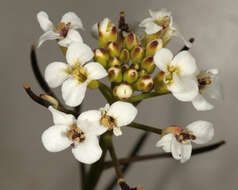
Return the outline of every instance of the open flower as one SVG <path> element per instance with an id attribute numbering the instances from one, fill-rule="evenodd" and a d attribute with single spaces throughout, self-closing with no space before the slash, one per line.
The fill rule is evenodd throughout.
<path id="1" fill-rule="evenodd" d="M 107 76 L 107 71 L 103 67 L 103 66 L 96 62 L 87 62 L 92 59 L 94 55 L 90 47 L 83 43 L 72 43 L 68 48 L 66 53 L 66 57 L 68 64 L 61 62 L 54 62 L 48 65 L 45 71 L 45 78 L 50 87 L 54 88 L 60 86 L 62 83 L 62 95 L 65 102 L 68 106 L 74 107 L 80 105 L 84 99 L 87 87 L 90 81 L 94 80 L 98 80 L 103 78 Z"/>
<path id="2" fill-rule="evenodd" d="M 174 126 L 167 128 L 163 130 L 162 138 L 158 141 L 156 145 L 157 147 L 161 147 L 165 152 L 171 152 L 174 159 L 179 160 L 183 163 L 190 159 L 192 151 L 192 147 L 191 142 L 193 142 L 197 144 L 202 144 L 206 143 L 212 139 L 214 135 L 214 131 L 213 124 L 209 122 L 199 120 L 201 121 L 196 121 L 188 125 L 185 129 L 181 129 L 180 127 Z"/>
<path id="3" fill-rule="evenodd" d="M 173 19 L 171 13 L 165 9 L 161 9 L 160 11 L 155 11 L 149 10 L 149 13 L 151 17 L 145 19 L 138 25 L 141 27 L 145 28 L 145 30 L 146 34 L 151 35 L 159 32 L 165 36 L 166 35 L 167 35 L 169 39 L 172 36 L 177 36 L 181 38 L 183 40 L 187 47 L 191 47 L 191 43 L 185 40 L 185 39 L 179 31 L 178 29 L 173 22 Z"/>
<path id="4" fill-rule="evenodd" d="M 77 122 L 73 115 L 64 113 L 57 110 L 50 106 L 49 109 L 52 113 L 54 125 L 49 128 L 43 132 L 42 137 L 42 142 L 44 146 L 48 151 L 53 152 L 58 152 L 63 150 L 71 146 L 73 147 L 72 152 L 75 158 L 80 162 L 87 164 L 91 164 L 97 161 L 101 157 L 102 151 L 99 145 L 98 138 L 97 136 L 101 134 L 101 130 L 100 126 L 95 125 L 89 121 L 85 120 L 79 120 L 79 118 Z"/>
<path id="5" fill-rule="evenodd" d="M 104 128 L 105 132 L 108 130 L 113 130 L 113 133 L 117 136 L 121 135 L 122 133 L 120 128 L 129 124 L 134 120 L 137 114 L 137 109 L 130 103 L 119 101 L 117 101 L 111 105 L 107 104 L 104 108 L 102 108 L 99 110 L 90 110 L 82 113 L 79 117 L 80 120 L 87 120 L 93 123 L 99 127 L 100 126 Z"/>
<path id="6" fill-rule="evenodd" d="M 199 111 L 203 111 L 210 110 L 214 108 L 214 106 L 207 101 L 204 97 L 203 95 L 208 96 L 211 98 L 216 99 L 218 100 L 223 99 L 223 93 L 222 95 L 221 85 L 219 81 L 218 76 L 219 71 L 216 69 L 208 69 L 210 70 L 203 71 L 197 76 L 199 87 L 199 93 L 192 101 L 192 103 L 197 110 Z"/>
<path id="7" fill-rule="evenodd" d="M 195 60 L 191 54 L 187 51 L 182 51 L 179 53 L 173 58 L 173 54 L 170 50 L 165 48 L 160 48 L 156 53 L 154 57 L 154 61 L 156 65 L 159 69 L 165 73 L 164 77 L 164 81 L 166 84 L 168 89 L 178 100 L 183 101 L 191 101 L 197 96 L 199 91 L 198 87 L 198 83 L 196 78 L 196 74 L 198 70 Z"/>
<path id="8" fill-rule="evenodd" d="M 42 29 L 45 33 L 40 37 L 38 43 L 38 48 L 43 43 L 48 40 L 59 40 L 58 44 L 63 47 L 67 47 L 73 42 L 83 42 L 81 35 L 75 30 L 78 29 L 83 29 L 83 25 L 81 20 L 75 13 L 71 12 L 64 14 L 60 22 L 57 27 L 55 27 L 49 18 L 46 12 L 42 11 L 41 11 L 37 14 L 37 18 L 40 25 Z"/>

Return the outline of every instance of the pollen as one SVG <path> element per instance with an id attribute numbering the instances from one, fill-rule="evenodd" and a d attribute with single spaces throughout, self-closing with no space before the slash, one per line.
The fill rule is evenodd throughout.
<path id="1" fill-rule="evenodd" d="M 75 125 L 73 125 L 69 131 L 67 133 L 67 137 L 73 142 L 78 142 L 76 143 L 83 142 L 85 140 L 85 136 L 83 131 Z"/>
<path id="2" fill-rule="evenodd" d="M 108 130 L 112 130 L 114 126 L 115 128 L 117 126 L 116 121 L 113 117 L 110 116 L 105 114 L 106 115 L 102 116 L 100 123 L 104 126 L 108 128 Z"/>
<path id="3" fill-rule="evenodd" d="M 82 83 L 86 81 L 88 77 L 87 70 L 86 72 L 85 68 L 78 63 L 75 63 L 74 65 L 66 69 L 65 72 L 69 74 L 76 80 L 80 83 Z"/>
<path id="4" fill-rule="evenodd" d="M 71 27 L 71 23 L 68 23 L 66 24 L 62 22 L 60 22 L 56 28 L 55 27 L 56 32 L 60 34 L 60 36 L 65 38 L 67 36 L 68 32 Z"/>
<path id="5" fill-rule="evenodd" d="M 195 140 L 196 138 L 197 137 L 190 132 L 186 130 L 183 130 L 183 131 L 175 136 L 178 142 L 182 143 L 183 144 L 187 144 L 191 141 L 189 140 Z"/>

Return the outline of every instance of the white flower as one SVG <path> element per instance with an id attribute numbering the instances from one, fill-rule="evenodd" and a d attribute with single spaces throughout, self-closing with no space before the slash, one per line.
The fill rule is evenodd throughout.
<path id="1" fill-rule="evenodd" d="M 94 55 L 90 47 L 83 43 L 72 43 L 68 48 L 66 53 L 66 57 L 68 64 L 61 62 L 54 62 L 48 65 L 45 71 L 45 78 L 50 87 L 54 88 L 60 86 L 62 83 L 62 95 L 65 102 L 68 106 L 74 107 L 80 105 L 84 99 L 87 87 L 90 81 L 94 80 L 98 80 L 103 78 L 107 76 L 107 72 L 99 63 L 95 62 L 87 62 L 92 59 Z"/>
<path id="2" fill-rule="evenodd" d="M 102 133 L 107 131 L 108 130 L 113 130 L 113 133 L 117 136 L 121 135 L 122 133 L 120 128 L 129 124 L 134 120 L 137 114 L 137 109 L 130 103 L 119 101 L 116 102 L 109 106 L 108 104 L 103 108 L 99 110 L 92 110 L 84 112 L 79 116 L 79 119 L 83 120 L 87 120 L 95 124 L 99 128 L 100 126 L 104 128 L 104 132 L 103 130 Z"/>
<path id="3" fill-rule="evenodd" d="M 100 135 L 100 130 L 101 132 L 100 126 L 95 125 L 89 121 L 85 120 L 80 120 L 76 121 L 73 115 L 64 113 L 57 110 L 50 106 L 49 109 L 52 113 L 54 125 L 49 128 L 43 132 L 42 137 L 42 142 L 45 148 L 50 152 L 58 152 L 63 150 L 71 146 L 73 147 L 72 152 L 75 158 L 80 162 L 87 164 L 91 164 L 97 161 L 101 157 L 102 151 L 99 145 L 98 138 L 97 136 Z"/>
<path id="4" fill-rule="evenodd" d="M 214 131 L 213 124 L 209 122 L 205 121 L 195 121 L 187 126 L 184 130 L 178 127 L 171 127 L 167 128 L 167 133 L 163 135 L 161 139 L 157 142 L 156 146 L 161 148 L 166 152 L 171 152 L 174 159 L 178 160 L 182 163 L 183 163 L 190 159 L 192 151 L 192 147 L 191 142 L 193 142 L 197 144 L 202 144 L 206 143 L 212 139 L 214 135 Z"/>
<path id="5" fill-rule="evenodd" d="M 154 57 L 154 61 L 156 65 L 161 71 L 165 72 L 164 82 L 167 84 L 168 91 L 169 90 L 178 100 L 183 101 L 191 101 L 197 96 L 199 91 L 196 76 L 198 69 L 195 60 L 191 54 L 187 51 L 182 51 L 179 53 L 173 58 L 173 54 L 170 50 L 165 48 L 161 48 L 155 53 Z"/>
<path id="6" fill-rule="evenodd" d="M 113 89 L 113 93 L 121 100 L 126 100 L 132 96 L 133 94 L 133 90 L 131 86 L 126 83 L 122 83 L 118 86 L 117 86 Z"/>
<path id="7" fill-rule="evenodd" d="M 169 37 L 172 36 L 177 36 L 181 38 L 183 40 L 187 47 L 191 47 L 191 43 L 185 40 L 185 39 L 181 34 L 179 31 L 177 26 L 173 23 L 173 19 L 171 13 L 165 9 L 161 9 L 160 11 L 155 11 L 149 10 L 149 13 L 151 17 L 145 19 L 138 25 L 141 27 L 145 28 L 145 32 L 149 35 L 157 33 L 161 31 L 163 31 L 169 35 Z"/>
<path id="8" fill-rule="evenodd" d="M 196 109 L 196 110 L 200 111 L 204 111 L 213 109 L 215 107 L 207 101 L 204 97 L 203 95 L 208 96 L 214 99 L 221 100 L 219 99 L 223 99 L 223 93 L 222 95 L 221 85 L 218 78 L 218 73 L 219 73 L 218 69 L 208 69 L 210 70 L 203 71 L 197 76 L 198 80 L 199 88 L 199 93 L 192 101 L 192 103 Z"/>
<path id="9" fill-rule="evenodd" d="M 42 11 L 41 11 L 37 14 L 37 18 L 40 25 L 42 29 L 45 33 L 40 37 L 38 43 L 38 47 L 42 45 L 45 41 L 50 40 L 59 40 L 58 44 L 61 46 L 67 47 L 73 42 L 83 42 L 81 35 L 75 30 L 78 29 L 84 29 L 83 26 L 81 19 L 73 12 L 69 12 L 63 15 L 62 19 L 57 27 L 55 27 L 49 18 L 46 12 Z"/>

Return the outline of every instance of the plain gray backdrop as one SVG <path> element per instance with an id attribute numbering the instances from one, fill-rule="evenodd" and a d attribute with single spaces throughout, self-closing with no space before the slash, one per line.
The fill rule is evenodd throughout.
<path id="1" fill-rule="evenodd" d="M 153 0 L 84 0 L 69 0 L 65 1 L 53 0 L 34 0 L 28 1 L 0 0 L 0 21 L 1 25 L 0 36 L 1 63 L 0 86 L 1 90 L 0 99 L 1 104 L 0 161 L 0 188 L 8 190 L 72 190 L 79 189 L 79 178 L 78 165 L 71 153 L 70 149 L 59 153 L 49 153 L 43 148 L 40 138 L 42 132 L 52 124 L 52 119 L 48 110 L 32 102 L 25 93 L 22 87 L 25 82 L 30 83 L 34 91 L 38 93 L 42 92 L 33 76 L 30 66 L 29 53 L 31 44 L 36 43 L 42 32 L 36 19 L 37 12 L 44 9 L 53 21 L 58 22 L 63 14 L 68 11 L 74 11 L 81 17 L 86 29 L 90 30 L 91 25 L 107 16 L 115 22 L 117 21 L 120 9 L 125 11 L 129 21 L 134 22 L 139 21 L 148 16 L 148 9 L 156 10 L 162 8 L 166 8 L 172 11 L 175 22 L 179 25 L 181 30 L 186 38 L 195 37 L 196 41 L 191 51 L 201 68 L 218 68 L 221 72 L 221 78 L 224 88 L 225 99 L 221 102 L 215 102 L 215 109 L 208 112 L 197 112 L 190 103 L 179 102 L 171 96 L 166 96 L 144 101 L 139 107 L 139 113 L 136 121 L 163 128 L 172 124 L 177 124 L 183 126 L 193 121 L 201 119 L 213 122 L 215 126 L 215 137 L 212 142 L 224 139 L 227 141 L 227 145 L 213 152 L 193 157 L 188 163 L 182 164 L 172 159 L 156 160 L 135 164 L 125 177 L 131 185 L 141 184 L 144 190 L 170 190 L 174 189 L 193 190 L 209 189 L 213 190 L 236 189 L 238 184 L 237 149 L 237 142 L 238 128 L 237 124 L 238 112 L 238 73 L 238 45 L 237 41 L 238 27 L 238 1 L 234 0 Z M 65 60 L 55 42 L 51 41 L 44 44 L 38 51 L 39 60 L 42 71 L 45 69 L 46 65 L 53 61 L 61 61 Z M 123 129 L 124 135 L 115 139 L 117 153 L 121 157 L 126 156 L 136 138 L 142 132 L 137 130 L 131 130 Z M 83 110 L 98 108 L 105 104 L 103 97 L 96 91 L 88 90 Z M 152 134 L 143 149 L 141 153 L 150 153 L 162 151 L 154 147 L 159 137 Z M 97 189 L 102 189 L 108 181 L 115 170 L 109 170 L 104 173 Z M 93 47 L 97 44 L 91 37 L 89 31 L 81 33 L 87 43 Z M 169 46 L 175 52 L 184 44 L 178 39 L 174 39 Z"/>

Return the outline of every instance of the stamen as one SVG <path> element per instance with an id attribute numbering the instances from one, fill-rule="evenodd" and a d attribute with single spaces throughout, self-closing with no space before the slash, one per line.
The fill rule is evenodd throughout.
<path id="1" fill-rule="evenodd" d="M 104 114 L 106 115 L 102 116 L 101 121 L 100 121 L 102 125 L 108 128 L 108 130 L 112 130 L 114 126 L 115 128 L 117 125 L 116 124 L 116 120 L 112 117 L 108 115 Z"/>
<path id="2" fill-rule="evenodd" d="M 212 82 L 210 76 L 205 76 L 207 77 L 199 78 L 198 77 L 199 89 L 202 89 L 206 86 L 211 84 Z"/>
<path id="3" fill-rule="evenodd" d="M 73 125 L 71 129 L 67 132 L 67 136 L 73 143 L 78 142 L 76 143 L 83 142 L 85 140 L 85 136 L 83 131 L 75 125 Z"/>
<path id="4" fill-rule="evenodd" d="M 195 140 L 196 138 L 196 136 L 195 136 L 188 131 L 187 130 L 183 130 L 182 132 L 176 135 L 175 136 L 178 142 L 179 142 L 183 144 L 187 144 L 191 141 L 189 140 Z"/>

